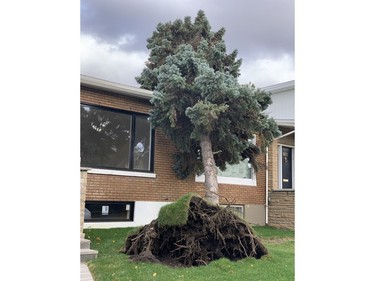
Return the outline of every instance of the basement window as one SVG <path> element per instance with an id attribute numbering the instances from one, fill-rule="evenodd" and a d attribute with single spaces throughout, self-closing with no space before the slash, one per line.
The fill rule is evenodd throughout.
<path id="1" fill-rule="evenodd" d="M 244 218 L 244 206 L 242 205 L 221 205 L 221 207 L 228 208 L 228 209 L 239 217 L 242 218 Z"/>
<path id="2" fill-rule="evenodd" d="M 85 211 L 84 222 L 93 222 L 114 221 L 133 221 L 134 217 L 134 202 L 110 201 L 85 201 Z"/>

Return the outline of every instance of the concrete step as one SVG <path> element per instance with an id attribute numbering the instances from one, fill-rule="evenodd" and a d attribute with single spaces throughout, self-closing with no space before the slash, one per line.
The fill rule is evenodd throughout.
<path id="1" fill-rule="evenodd" d="M 90 249 L 90 245 L 91 241 L 87 239 L 81 238 L 80 243 L 80 249 Z"/>
<path id="2" fill-rule="evenodd" d="M 89 260 L 96 259 L 97 257 L 98 251 L 90 249 L 90 245 L 91 241 L 87 239 L 81 238 L 80 243 L 80 258 L 81 262 L 85 262 Z"/>
<path id="3" fill-rule="evenodd" d="M 80 254 L 80 260 L 81 262 L 85 262 L 89 260 L 96 259 L 97 257 L 98 251 L 90 249 L 81 249 Z"/>

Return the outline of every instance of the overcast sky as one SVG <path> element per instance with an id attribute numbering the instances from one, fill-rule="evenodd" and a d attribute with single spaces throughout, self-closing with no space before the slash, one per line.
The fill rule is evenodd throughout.
<path id="1" fill-rule="evenodd" d="M 251 82 L 260 87 L 271 85 L 277 83 L 294 80 L 294 0 L 157 0 L 81 0 L 81 74 L 133 86 L 139 87 L 134 77 L 139 75 L 144 67 L 149 54 L 146 41 L 152 34 L 159 22 L 163 23 L 190 16 L 193 22 L 199 9 L 204 11 L 214 32 L 223 27 L 227 30 L 224 37 L 228 53 L 238 49 L 238 57 L 243 59 L 239 81 L 243 84 Z"/>

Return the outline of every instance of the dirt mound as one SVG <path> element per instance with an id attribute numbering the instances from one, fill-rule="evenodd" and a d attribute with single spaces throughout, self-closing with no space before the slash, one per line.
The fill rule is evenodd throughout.
<path id="1" fill-rule="evenodd" d="M 159 262 L 174 266 L 191 266 L 206 265 L 211 261 L 225 257 L 231 260 L 238 260 L 247 257 L 252 257 L 259 258 L 268 253 L 268 251 L 255 235 L 251 227 L 246 222 L 235 215 L 228 208 L 222 208 L 210 204 L 198 196 L 191 196 L 187 210 L 188 213 L 186 223 L 182 225 L 161 225 L 158 220 L 154 220 L 149 224 L 141 228 L 136 234 L 130 235 L 127 239 L 121 252 L 129 255 L 133 260 Z"/>

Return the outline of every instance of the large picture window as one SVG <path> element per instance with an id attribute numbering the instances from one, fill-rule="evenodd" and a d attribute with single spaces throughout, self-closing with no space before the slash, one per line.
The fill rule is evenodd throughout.
<path id="1" fill-rule="evenodd" d="M 90 105 L 81 104 L 81 166 L 94 168 L 113 169 L 117 170 L 144 171 L 148 172 L 152 171 L 152 131 L 147 115 L 140 114 L 99 107 Z"/>
<path id="2" fill-rule="evenodd" d="M 229 165 L 228 164 L 225 171 L 220 171 L 222 170 L 218 169 L 218 177 L 228 177 L 237 178 L 252 179 L 253 170 L 250 163 L 249 163 L 248 159 L 246 159 L 237 164 Z"/>
<path id="3" fill-rule="evenodd" d="M 241 161 L 237 164 L 227 164 L 225 170 L 223 171 L 218 168 L 217 179 L 219 184 L 232 184 L 239 185 L 256 186 L 256 175 L 253 168 L 249 162 L 249 158 Z M 204 174 L 195 177 L 196 182 L 204 182 L 205 178 Z M 248 142 L 256 143 L 256 136 Z"/>
<path id="4" fill-rule="evenodd" d="M 256 176 L 253 169 L 247 159 L 242 161 L 239 164 L 227 165 L 225 172 L 218 169 L 217 179 L 219 184 L 232 184 L 239 185 L 256 186 Z M 195 177 L 196 182 L 204 182 L 205 178 L 204 174 Z"/>

